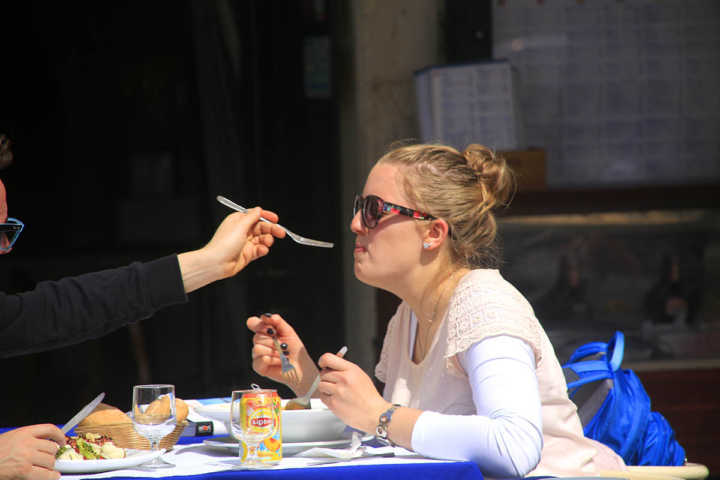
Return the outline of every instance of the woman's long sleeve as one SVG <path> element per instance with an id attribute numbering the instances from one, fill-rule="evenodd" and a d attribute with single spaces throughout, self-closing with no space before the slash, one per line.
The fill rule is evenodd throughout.
<path id="1" fill-rule="evenodd" d="M 460 355 L 459 361 L 469 376 L 477 415 L 449 415 L 428 411 L 423 412 L 416 422 L 412 436 L 412 449 L 420 454 L 431 457 L 474 461 L 482 466 L 483 472 L 494 477 L 513 478 L 525 476 L 539 463 L 543 443 L 541 409 L 533 352 L 529 346 L 521 340 L 510 336 L 491 337 L 474 344 Z"/>

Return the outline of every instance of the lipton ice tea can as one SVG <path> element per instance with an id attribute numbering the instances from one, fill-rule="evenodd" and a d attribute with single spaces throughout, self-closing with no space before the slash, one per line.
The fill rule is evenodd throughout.
<path id="1" fill-rule="evenodd" d="M 241 408 L 243 416 L 249 424 L 250 428 L 255 425 L 259 431 L 263 429 L 270 424 L 275 424 L 274 432 L 260 443 L 257 450 L 257 455 L 262 463 L 267 464 L 275 464 L 280 462 L 282 458 L 282 427 L 281 423 L 282 415 L 281 413 L 282 409 L 281 400 L 276 390 L 268 389 L 263 389 L 243 396 Z M 240 443 L 244 451 L 242 457 L 243 462 L 247 455 L 247 448 L 244 442 Z M 267 402 L 269 396 L 271 401 Z"/>

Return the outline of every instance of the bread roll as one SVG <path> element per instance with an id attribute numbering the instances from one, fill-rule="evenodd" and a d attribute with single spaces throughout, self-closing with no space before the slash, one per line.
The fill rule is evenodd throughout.
<path id="1" fill-rule="evenodd" d="M 102 425 L 123 424 L 132 423 L 131 419 L 123 412 L 119 409 L 108 404 L 100 403 L 93 411 L 93 412 L 80 422 L 77 426 L 84 428 Z"/>
<path id="2" fill-rule="evenodd" d="M 169 396 L 164 396 L 161 398 L 156 400 L 150 404 L 144 414 L 147 415 L 161 415 L 169 413 Z M 182 400 L 178 398 L 175 398 L 176 418 L 177 422 L 181 422 L 186 419 L 189 411 L 187 404 Z"/>
<path id="3" fill-rule="evenodd" d="M 187 417 L 189 412 L 189 408 L 187 404 L 182 399 L 176 398 L 176 412 L 177 422 L 183 422 Z"/>

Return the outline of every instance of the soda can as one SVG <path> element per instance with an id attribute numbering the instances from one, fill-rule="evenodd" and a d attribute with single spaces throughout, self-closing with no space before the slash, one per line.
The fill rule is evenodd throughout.
<path id="1" fill-rule="evenodd" d="M 275 389 L 257 389 L 254 393 L 244 395 L 241 402 L 241 417 L 250 431 L 256 430 L 261 434 L 267 431 L 268 425 L 274 425 L 274 433 L 260 442 L 257 451 L 257 455 L 263 464 L 278 464 L 282 459 L 282 406 L 280 397 Z M 240 442 L 243 449 L 242 459 L 244 462 L 247 455 L 247 447 L 244 442 Z M 269 406 L 264 397 L 272 398 Z"/>

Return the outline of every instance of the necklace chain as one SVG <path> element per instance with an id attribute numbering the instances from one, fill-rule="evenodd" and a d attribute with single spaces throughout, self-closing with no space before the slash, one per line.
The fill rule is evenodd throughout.
<path id="1" fill-rule="evenodd" d="M 420 335 L 421 329 L 419 323 L 418 326 L 416 336 L 418 342 L 415 354 L 418 355 L 422 352 L 423 356 L 426 352 L 426 347 L 428 347 L 428 341 L 432 342 L 433 332 L 433 326 L 441 298 L 445 295 L 452 283 L 452 279 L 461 271 L 458 269 L 448 276 L 444 287 L 437 297 L 431 318 L 428 322 L 428 331 L 426 335 L 422 336 Z"/>
<path id="2" fill-rule="evenodd" d="M 429 322 L 431 324 L 435 323 L 435 318 L 437 314 L 437 310 L 441 299 L 444 296 L 452 282 L 453 277 L 461 270 L 459 268 L 449 275 L 444 288 L 438 295 L 434 306 L 431 318 Z"/>
<path id="3" fill-rule="evenodd" d="M 420 332 L 425 330 L 420 328 L 420 324 L 418 323 L 416 336 L 417 342 L 414 356 L 420 356 L 421 352 L 423 357 L 426 353 L 426 347 L 429 347 L 428 342 L 432 342 L 433 334 L 434 330 L 433 327 L 440 303 L 440 301 L 445 295 L 452 284 L 453 279 L 462 269 L 459 268 L 450 274 L 445 281 L 445 285 L 441 292 L 438 294 L 433 311 L 432 315 L 427 323 L 428 327 L 426 335 L 420 335 Z"/>

